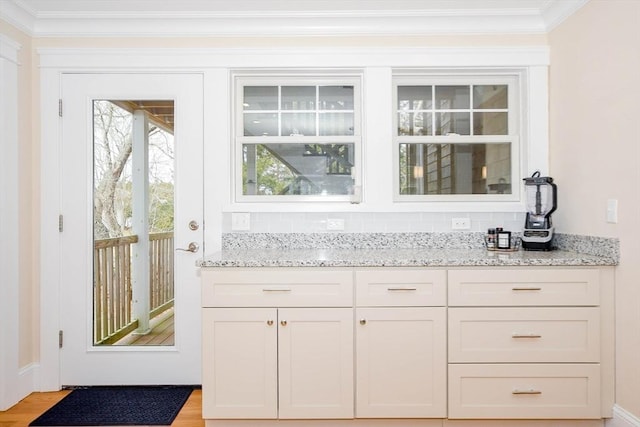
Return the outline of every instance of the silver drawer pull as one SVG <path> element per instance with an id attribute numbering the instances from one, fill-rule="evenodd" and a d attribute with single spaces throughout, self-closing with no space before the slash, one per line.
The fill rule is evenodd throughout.
<path id="1" fill-rule="evenodd" d="M 512 291 L 540 291 L 543 289 L 540 287 L 514 287 L 513 286 Z"/>
<path id="2" fill-rule="evenodd" d="M 513 333 L 512 336 L 512 338 L 516 339 L 521 338 L 529 338 L 527 339 L 534 338 L 541 338 L 542 336 L 538 334 L 532 333 L 527 334 Z"/>
<path id="3" fill-rule="evenodd" d="M 265 292 L 291 292 L 291 289 L 285 288 L 263 288 L 262 291 Z"/>
<path id="4" fill-rule="evenodd" d="M 387 288 L 388 291 L 416 291 L 417 289 L 417 288 L 399 287 L 394 287 L 392 288 Z"/>
<path id="5" fill-rule="evenodd" d="M 541 395 L 542 393 L 542 391 L 533 389 L 526 390 L 522 390 L 516 389 L 512 391 L 513 396 L 514 395 Z"/>

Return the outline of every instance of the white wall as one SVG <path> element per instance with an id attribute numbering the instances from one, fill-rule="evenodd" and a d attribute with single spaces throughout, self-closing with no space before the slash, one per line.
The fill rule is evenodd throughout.
<path id="1" fill-rule="evenodd" d="M 638 125 L 640 92 L 638 81 L 640 64 L 640 2 L 633 0 L 591 0 L 588 4 L 549 34 L 551 53 L 550 84 L 550 169 L 559 187 L 558 211 L 555 216 L 562 232 L 620 238 L 621 261 L 616 273 L 616 352 L 617 356 L 616 395 L 617 404 L 634 415 L 640 415 L 640 287 L 638 280 L 640 274 L 640 129 Z M 617 199 L 619 204 L 619 219 L 617 225 L 606 222 L 607 199 Z"/>

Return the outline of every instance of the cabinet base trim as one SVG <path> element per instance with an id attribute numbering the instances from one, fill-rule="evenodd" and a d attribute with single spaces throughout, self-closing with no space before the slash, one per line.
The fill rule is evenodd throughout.
<path id="1" fill-rule="evenodd" d="M 357 419 L 335 420 L 213 420 L 209 419 L 205 421 L 205 427 L 604 427 L 605 420 L 459 420 L 437 419 Z M 607 422 L 606 427 L 640 427 L 640 423 L 632 424 L 611 424 Z"/>

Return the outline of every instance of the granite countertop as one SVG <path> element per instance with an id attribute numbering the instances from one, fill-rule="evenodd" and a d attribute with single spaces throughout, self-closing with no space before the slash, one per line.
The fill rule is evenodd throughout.
<path id="1" fill-rule="evenodd" d="M 249 249 L 226 249 L 206 257 L 198 262 L 199 267 L 445 267 L 468 266 L 604 266 L 617 264 L 617 259 L 610 257 L 585 254 L 566 250 L 543 251 L 523 251 L 508 252 L 488 251 L 484 249 L 439 249 L 417 248 L 373 249 Z"/>

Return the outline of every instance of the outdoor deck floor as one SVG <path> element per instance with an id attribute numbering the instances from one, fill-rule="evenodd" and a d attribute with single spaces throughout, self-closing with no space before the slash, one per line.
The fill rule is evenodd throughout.
<path id="1" fill-rule="evenodd" d="M 144 335 L 133 333 L 126 336 L 112 345 L 121 346 L 173 346 L 175 342 L 174 335 L 174 310 L 171 308 L 150 321 L 151 331 L 147 334 Z"/>

